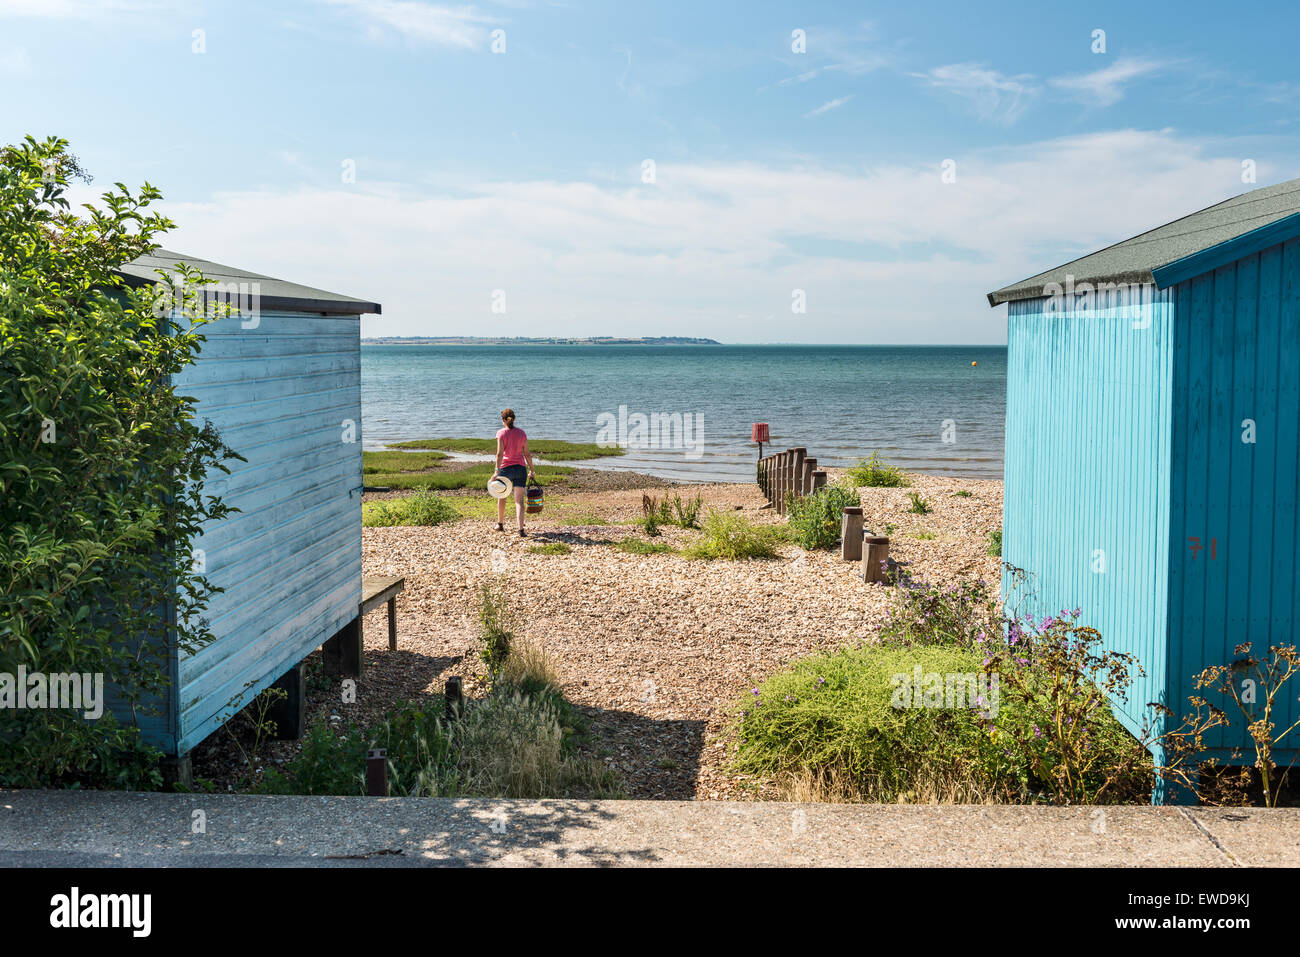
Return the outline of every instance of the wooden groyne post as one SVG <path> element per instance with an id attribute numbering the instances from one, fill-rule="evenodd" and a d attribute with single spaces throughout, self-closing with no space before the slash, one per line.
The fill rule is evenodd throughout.
<path id="1" fill-rule="evenodd" d="M 810 494 L 825 486 L 827 479 L 826 471 L 817 468 L 817 459 L 808 456 L 806 447 L 796 447 L 773 453 L 759 460 L 757 468 L 757 485 L 779 514 L 786 514 L 792 498 Z"/>

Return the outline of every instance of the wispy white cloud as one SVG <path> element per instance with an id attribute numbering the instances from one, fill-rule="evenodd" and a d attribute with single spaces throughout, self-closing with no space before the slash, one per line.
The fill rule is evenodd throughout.
<path id="1" fill-rule="evenodd" d="M 853 98 L 852 94 L 833 99 L 804 114 L 804 118 L 808 118 L 820 115 L 843 106 Z"/>
<path id="2" fill-rule="evenodd" d="M 390 31 L 417 42 L 460 49 L 477 49 L 485 43 L 488 25 L 501 22 L 499 18 L 479 13 L 473 6 L 447 6 L 411 0 L 319 0 L 329 5 L 346 9 L 366 25 L 375 36 Z"/>
<path id="3" fill-rule="evenodd" d="M 867 22 L 852 30 L 813 27 L 806 31 L 806 53 L 787 56 L 782 61 L 788 66 L 810 64 L 794 75 L 781 79 L 772 85 L 780 87 L 809 82 L 825 74 L 836 74 L 848 76 L 861 76 L 895 64 L 895 53 L 881 41 L 874 24 Z"/>
<path id="4" fill-rule="evenodd" d="M 522 334 L 607 335 L 614 316 L 621 327 L 744 341 L 789 339 L 791 289 L 806 289 L 810 306 L 799 336 L 810 341 L 997 341 L 1006 320 L 986 305 L 984 293 L 1239 192 L 1241 145 L 1212 146 L 1176 133 L 1123 130 L 1026 143 L 958 158 L 956 183 L 944 183 L 936 161 L 850 170 L 823 165 L 659 164 L 656 186 L 639 185 L 639 170 L 629 169 L 618 183 L 549 180 L 448 182 L 437 191 L 394 183 L 221 193 L 207 202 L 166 204 L 180 228 L 166 244 L 199 256 L 384 302 L 384 317 L 365 320 L 368 334 L 464 334 L 489 313 L 492 289 L 506 289 L 511 309 L 501 324 Z M 776 317 L 772 322 L 735 320 L 741 314 Z"/>
<path id="5" fill-rule="evenodd" d="M 1090 106 L 1103 107 L 1114 104 L 1123 98 L 1125 85 L 1133 80 L 1160 72 L 1169 65 L 1164 61 L 1134 57 L 1121 57 L 1111 64 L 1098 70 L 1083 74 L 1053 78 L 1049 82 L 1055 88 Z"/>
<path id="6" fill-rule="evenodd" d="M 980 119 L 1005 124 L 1014 123 L 1039 93 L 1039 85 L 1031 74 L 1008 76 L 979 63 L 957 63 L 934 68 L 924 74 L 914 74 L 932 87 L 966 100 Z"/>

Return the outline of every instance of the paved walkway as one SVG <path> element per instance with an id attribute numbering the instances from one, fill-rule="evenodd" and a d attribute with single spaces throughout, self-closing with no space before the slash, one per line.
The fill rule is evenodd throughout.
<path id="1" fill-rule="evenodd" d="M 804 805 L 764 802 L 534 801 L 336 797 L 289 797 L 57 791 L 0 791 L 0 866 L 277 866 L 557 865 L 1146 866 L 1222 867 L 1300 865 L 1300 809 L 1087 808 L 851 805 Z"/>

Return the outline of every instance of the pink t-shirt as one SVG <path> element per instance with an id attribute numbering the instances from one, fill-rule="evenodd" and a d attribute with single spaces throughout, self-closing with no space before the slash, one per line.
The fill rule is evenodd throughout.
<path id="1" fill-rule="evenodd" d="M 503 452 L 501 467 L 525 464 L 523 453 L 527 437 L 525 432 L 520 428 L 502 428 L 496 433 L 496 437 L 500 440 Z"/>

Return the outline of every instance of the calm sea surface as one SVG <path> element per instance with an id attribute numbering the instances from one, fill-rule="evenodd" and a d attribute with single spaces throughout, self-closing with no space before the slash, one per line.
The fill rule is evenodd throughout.
<path id="1" fill-rule="evenodd" d="M 886 460 L 910 470 L 957 476 L 1001 478 L 1003 465 L 1006 347 L 780 346 L 362 346 L 363 441 L 366 449 L 379 449 L 389 442 L 436 436 L 491 437 L 500 426 L 499 410 L 512 406 L 530 437 L 595 443 L 603 438 L 659 441 L 673 448 L 632 448 L 624 456 L 602 459 L 598 467 L 634 470 L 678 480 L 751 481 L 757 450 L 749 441 L 751 422 L 769 422 L 773 444 L 764 451 L 802 445 L 823 465 L 848 465 L 878 449 Z M 649 427 L 654 414 L 682 417 L 682 427 L 660 424 L 658 431 Z"/>

